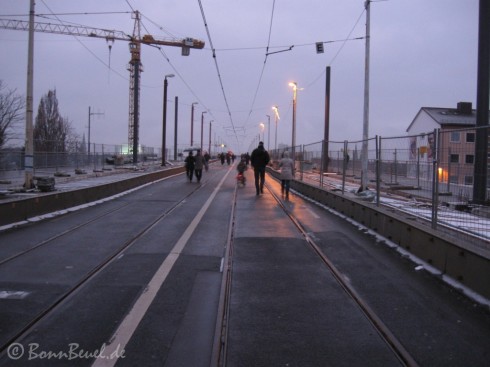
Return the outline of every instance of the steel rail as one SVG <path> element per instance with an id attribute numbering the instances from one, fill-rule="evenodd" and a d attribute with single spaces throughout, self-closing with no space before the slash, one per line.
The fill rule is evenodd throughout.
<path id="1" fill-rule="evenodd" d="M 418 367 L 419 365 L 412 356 L 405 348 L 402 344 L 363 298 L 357 292 L 349 283 L 345 281 L 342 274 L 324 253 L 311 237 L 296 216 L 287 209 L 283 202 L 272 190 L 266 182 L 265 186 L 272 196 L 301 233 L 311 248 L 320 258 L 330 271 L 338 283 L 342 288 L 355 302 L 368 320 L 373 326 L 383 340 L 390 348 L 403 365 L 409 367 Z"/>
<path id="2" fill-rule="evenodd" d="M 2 345 L 0 347 L 0 354 L 3 355 L 10 345 L 27 334 L 36 327 L 36 325 L 70 299 L 85 285 L 97 275 L 116 260 L 119 256 L 122 253 L 129 248 L 140 238 L 150 231 L 153 227 L 170 214 L 191 196 L 206 185 L 199 185 L 189 193 L 183 197 L 170 208 L 147 225 L 130 239 L 129 239 L 120 247 L 108 256 L 101 262 L 84 275 L 75 285 L 61 295 L 47 307 L 41 311 L 22 327 Z"/>
<path id="3" fill-rule="evenodd" d="M 41 247 L 51 242 L 76 230 L 94 222 L 108 215 L 118 211 L 130 204 L 131 203 L 127 203 L 117 208 L 113 209 L 87 221 L 83 223 L 79 224 L 64 231 L 44 240 L 39 242 L 31 247 L 23 251 L 21 251 L 7 258 L 0 260 L 0 266 L 13 260 L 21 256 Z"/>

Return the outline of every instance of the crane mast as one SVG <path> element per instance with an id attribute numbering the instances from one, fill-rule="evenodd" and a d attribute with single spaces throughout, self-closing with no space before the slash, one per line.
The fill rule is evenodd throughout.
<path id="1" fill-rule="evenodd" d="M 141 56 L 141 44 L 181 47 L 183 56 L 188 56 L 191 48 L 200 49 L 204 48 L 204 42 L 200 40 L 192 38 L 179 39 L 169 38 L 165 38 L 157 39 L 151 35 L 143 35 L 141 38 L 141 28 L 140 15 L 139 11 L 135 11 L 132 16 L 135 20 L 132 37 L 121 31 L 104 29 L 82 26 L 77 26 L 52 23 L 34 22 L 34 31 L 38 32 L 76 36 L 102 38 L 108 41 L 120 40 L 129 42 L 129 48 L 131 56 L 128 67 L 130 74 L 129 99 L 128 149 L 128 153 L 132 154 L 133 163 L 138 163 L 139 129 L 140 83 L 142 69 Z M 0 29 L 7 29 L 14 30 L 29 31 L 29 21 L 6 19 L 0 19 Z"/>
<path id="2" fill-rule="evenodd" d="M 129 47 L 131 56 L 128 69 L 130 73 L 129 102 L 128 142 L 128 151 L 132 156 L 133 163 L 138 162 L 139 132 L 139 118 L 140 76 L 142 70 L 141 57 L 141 43 L 132 41 L 140 39 L 141 26 L 140 23 L 140 15 L 137 10 L 134 14 L 135 21 L 133 33 L 133 40 L 129 43 Z"/>

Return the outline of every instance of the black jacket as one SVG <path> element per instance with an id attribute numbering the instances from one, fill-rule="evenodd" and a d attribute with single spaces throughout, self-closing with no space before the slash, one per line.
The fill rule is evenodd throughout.
<path id="1" fill-rule="evenodd" d="M 255 149 L 252 153 L 251 158 L 251 165 L 255 168 L 265 168 L 269 162 L 270 158 L 268 153 L 262 145 L 259 145 L 259 147 Z"/>

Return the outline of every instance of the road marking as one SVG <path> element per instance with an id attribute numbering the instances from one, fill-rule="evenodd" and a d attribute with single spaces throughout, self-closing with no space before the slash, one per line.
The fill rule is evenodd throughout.
<path id="1" fill-rule="evenodd" d="M 306 207 L 305 209 L 315 218 L 318 219 L 320 219 L 320 216 L 315 213 L 312 209 Z"/>
<path id="2" fill-rule="evenodd" d="M 170 253 L 163 262 L 143 292 L 111 338 L 108 345 L 105 345 L 103 356 L 95 360 L 91 367 L 114 366 L 119 358 L 109 358 L 109 356 L 113 356 L 123 351 L 147 311 L 166 278 L 175 264 L 189 239 L 214 199 L 218 191 L 231 171 L 231 166 L 230 168 L 213 192 L 174 246 Z"/>
<path id="3" fill-rule="evenodd" d="M 23 299 L 28 296 L 30 292 L 22 291 L 14 291 L 0 290 L 0 299 Z"/>

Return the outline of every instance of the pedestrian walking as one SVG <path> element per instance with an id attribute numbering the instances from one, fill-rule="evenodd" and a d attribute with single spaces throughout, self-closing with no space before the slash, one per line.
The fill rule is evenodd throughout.
<path id="1" fill-rule="evenodd" d="M 268 164 L 270 160 L 270 157 L 267 151 L 265 150 L 263 142 L 259 142 L 258 148 L 254 149 L 251 155 L 251 164 L 254 169 L 254 174 L 256 191 L 256 195 L 259 195 L 259 193 L 263 193 L 263 189 L 265 182 L 265 169 Z"/>
<path id="2" fill-rule="evenodd" d="M 202 173 L 205 162 L 204 156 L 202 155 L 200 150 L 198 150 L 196 155 L 195 158 L 195 175 L 198 183 L 199 183 L 202 177 Z"/>
<path id="3" fill-rule="evenodd" d="M 189 182 L 192 182 L 195 166 L 195 159 L 191 150 L 188 155 L 185 159 L 185 164 L 186 172 Z"/>
<path id="4" fill-rule="evenodd" d="M 294 162 L 289 156 L 289 152 L 285 151 L 282 158 L 279 163 L 279 165 L 281 172 L 281 192 L 288 200 L 289 196 L 290 184 L 290 180 L 294 179 L 294 175 L 295 171 Z"/>
<path id="5" fill-rule="evenodd" d="M 204 157 L 204 163 L 205 171 L 207 172 L 209 168 L 209 162 L 210 158 L 211 158 L 209 153 L 207 152 L 205 152 Z"/>

